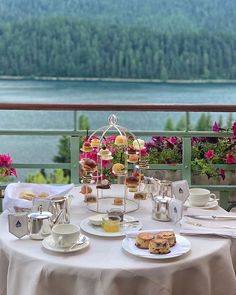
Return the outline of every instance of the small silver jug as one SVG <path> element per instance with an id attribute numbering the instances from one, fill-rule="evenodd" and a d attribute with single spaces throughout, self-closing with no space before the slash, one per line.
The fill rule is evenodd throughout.
<path id="1" fill-rule="evenodd" d="M 161 196 L 170 197 L 172 197 L 172 185 L 171 187 L 172 182 L 168 180 L 157 180 L 157 184 L 156 193 Z"/>
<path id="2" fill-rule="evenodd" d="M 70 223 L 70 212 L 69 212 L 72 196 L 58 196 L 51 199 L 51 204 L 50 211 L 53 215 L 54 219 L 55 218 L 61 213 L 61 216 L 59 221 L 57 222 L 60 223 L 64 224 L 66 223 Z"/>
<path id="3" fill-rule="evenodd" d="M 170 197 L 159 196 L 159 195 L 157 196 L 153 196 L 152 199 L 152 215 L 153 219 L 161 221 L 169 221 L 171 220 L 170 215 L 169 206 L 171 199 Z"/>

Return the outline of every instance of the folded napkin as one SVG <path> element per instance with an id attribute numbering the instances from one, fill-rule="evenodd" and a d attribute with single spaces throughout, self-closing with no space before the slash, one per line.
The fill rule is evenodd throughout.
<path id="1" fill-rule="evenodd" d="M 30 201 L 23 199 L 19 198 L 20 193 L 22 192 L 29 191 L 36 195 L 42 192 L 44 192 L 48 193 L 48 198 L 52 198 L 58 196 L 63 196 L 67 194 L 74 186 L 74 184 L 64 185 L 49 185 L 45 184 L 25 183 L 12 183 L 8 185 L 7 186 L 4 193 L 3 206 L 3 210 L 10 209 L 11 211 L 14 210 L 14 207 L 25 208 L 31 209 L 32 205 L 32 201 Z"/>
<path id="2" fill-rule="evenodd" d="M 180 234 L 193 235 L 217 235 L 225 237 L 229 237 L 236 238 L 236 214 L 231 212 L 230 213 L 223 210 L 216 210 L 218 211 L 213 210 L 197 209 L 189 208 L 184 215 L 180 223 L 181 225 Z M 226 219 L 230 216 L 235 216 L 235 220 Z M 209 219 L 204 219 L 204 216 L 209 217 Z M 191 215 L 193 217 L 185 216 L 187 215 Z M 215 216 L 216 218 L 211 218 L 211 216 Z M 221 216 L 218 219 L 217 216 Z"/>

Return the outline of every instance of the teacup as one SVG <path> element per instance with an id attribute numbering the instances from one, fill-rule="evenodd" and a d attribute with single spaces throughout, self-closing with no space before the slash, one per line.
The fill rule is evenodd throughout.
<path id="1" fill-rule="evenodd" d="M 189 199 L 190 205 L 198 207 L 202 207 L 206 206 L 209 202 L 212 202 L 216 200 L 216 195 L 212 193 L 208 190 L 203 188 L 193 188 L 189 189 Z"/>
<path id="2" fill-rule="evenodd" d="M 57 224 L 59 225 L 55 225 L 52 229 L 52 236 L 56 246 L 59 247 L 70 247 L 75 244 L 78 240 L 80 235 L 80 228 L 77 226 L 73 224 Z"/>
<path id="3" fill-rule="evenodd" d="M 112 215 L 108 216 L 105 216 L 102 221 L 102 226 L 105 232 L 111 232 L 111 233 L 115 232 L 119 232 L 120 230 L 120 217 L 116 215 Z"/>

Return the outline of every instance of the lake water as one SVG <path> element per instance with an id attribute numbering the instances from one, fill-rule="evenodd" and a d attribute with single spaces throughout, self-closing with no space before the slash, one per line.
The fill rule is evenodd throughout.
<path id="1" fill-rule="evenodd" d="M 0 102 L 7 102 L 18 103 L 22 102 L 39 103 L 112 103 L 122 104 L 165 103 L 171 103 L 216 104 L 236 104 L 236 84 L 164 84 L 142 83 L 71 81 L 42 81 L 20 80 L 0 80 Z M 21 163 L 26 162 L 31 163 L 35 161 L 45 163 L 51 162 L 53 157 L 58 151 L 57 146 L 59 138 L 55 137 L 49 137 L 1 136 L 1 142 L 0 153 L 10 153 L 15 163 Z M 38 130 L 47 129 L 72 129 L 73 123 L 73 117 L 71 112 L 13 111 L 0 111 L 1 118 L 0 125 L 0 130 L 13 129 L 34 129 Z M 146 112 L 142 113 L 128 112 L 116 112 L 119 118 L 119 124 L 133 130 L 163 130 L 164 124 L 168 117 L 172 118 L 174 122 L 178 122 L 182 114 L 168 113 L 158 113 Z M 89 118 L 91 130 L 106 125 L 108 116 L 111 112 L 85 112 Z M 200 114 L 195 114 L 190 116 L 194 125 Z M 212 121 L 218 120 L 220 114 L 212 113 Z M 23 177 L 26 172 L 22 172 Z"/>

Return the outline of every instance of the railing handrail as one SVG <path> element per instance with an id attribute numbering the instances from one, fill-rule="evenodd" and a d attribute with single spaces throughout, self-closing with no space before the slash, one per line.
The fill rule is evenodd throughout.
<path id="1" fill-rule="evenodd" d="M 180 104 L 69 104 L 35 103 L 0 103 L 0 110 L 30 110 L 41 111 L 45 110 L 50 111 L 129 111 L 133 112 L 137 111 L 144 112 L 148 111 L 153 112 L 159 111 L 160 112 L 236 112 L 236 104 Z"/>

